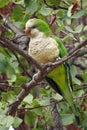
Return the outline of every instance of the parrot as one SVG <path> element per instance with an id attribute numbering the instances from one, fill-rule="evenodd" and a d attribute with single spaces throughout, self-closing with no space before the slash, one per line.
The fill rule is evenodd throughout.
<path id="1" fill-rule="evenodd" d="M 30 39 L 28 51 L 28 54 L 32 57 L 37 61 L 42 64 L 46 64 L 47 63 L 56 61 L 56 60 L 61 58 L 67 55 L 67 50 L 64 45 L 62 41 L 59 37 L 53 35 L 49 25 L 46 21 L 38 18 L 32 18 L 27 21 L 25 27 L 25 32 L 26 34 Z M 74 102 L 73 103 L 72 89 L 70 86 L 69 78 L 68 73 L 69 69 L 68 64 L 68 60 L 67 62 L 62 64 L 55 68 L 50 72 L 46 75 L 46 79 L 50 86 L 66 100 L 69 106 L 70 110 L 72 110 L 73 114 L 74 114 L 77 125 L 80 126 L 80 119 L 78 111 L 76 106 Z"/>

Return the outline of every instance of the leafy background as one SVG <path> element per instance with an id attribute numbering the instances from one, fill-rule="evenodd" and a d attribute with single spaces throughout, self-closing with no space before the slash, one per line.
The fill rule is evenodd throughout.
<path id="1" fill-rule="evenodd" d="M 27 96 L 24 99 L 21 103 L 17 111 L 15 116 L 6 115 L 6 114 L 8 110 L 8 105 L 14 101 L 19 93 L 21 92 L 22 88 L 20 88 L 21 84 L 29 82 L 31 78 L 30 76 L 26 74 L 24 70 L 19 63 L 13 52 L 4 47 L 0 46 L 0 129 L 3 130 L 8 130 L 11 125 L 17 130 L 23 129 L 28 130 L 43 130 L 54 129 L 54 123 L 52 115 L 52 107 L 50 101 L 51 98 L 54 98 L 56 101 L 57 107 L 62 119 L 63 126 L 67 128 L 67 130 L 80 130 L 75 125 L 72 112 L 70 111 L 66 102 L 62 100 L 62 97 L 54 92 L 44 80 L 42 84 L 42 82 L 32 89 L 31 93 Z M 28 19 L 32 16 L 37 16 L 37 17 L 47 21 L 51 26 L 51 28 L 54 34 L 60 37 L 63 41 L 68 51 L 69 51 L 76 46 L 81 42 L 86 39 L 87 35 L 87 2 L 86 0 L 82 0 L 82 4 L 80 0 L 77 1 L 65 0 L 65 4 L 63 1 L 57 0 L 51 1 L 53 0 L 17 0 L 13 2 L 12 0 L 0 0 L 0 14 L 3 15 L 7 16 L 8 14 L 9 19 L 14 25 L 23 30 L 24 30 L 25 24 Z M 86 54 L 85 52 L 82 56 L 75 56 L 77 57 L 71 59 L 71 71 L 74 89 L 73 94 L 75 101 L 77 105 L 82 122 L 81 122 L 84 129 L 86 130 L 87 128 L 87 101 L 86 97 L 87 91 L 86 92 L 87 82 L 87 50 L 86 52 L 87 46 L 82 50 L 84 53 L 84 49 L 85 49 Z M 27 73 L 30 69 L 31 68 L 23 57 L 18 54 L 17 55 L 19 59 L 20 59 L 21 63 L 26 69 Z M 14 34 L 11 29 L 7 29 L 6 32 L 6 37 L 10 39 L 14 36 Z M 3 24 L 3 20 L 1 16 L 0 19 L 0 24 Z M 0 35 L 2 30 L 0 27 Z"/>

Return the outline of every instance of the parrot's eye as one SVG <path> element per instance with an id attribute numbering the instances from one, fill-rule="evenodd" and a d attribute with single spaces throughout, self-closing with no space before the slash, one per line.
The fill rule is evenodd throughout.
<path id="1" fill-rule="evenodd" d="M 35 25 L 30 28 L 33 29 L 37 27 Z"/>

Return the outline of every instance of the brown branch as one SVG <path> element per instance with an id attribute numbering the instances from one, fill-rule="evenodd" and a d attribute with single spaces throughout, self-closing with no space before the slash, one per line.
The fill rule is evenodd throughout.
<path id="1" fill-rule="evenodd" d="M 60 115 L 57 109 L 56 102 L 54 99 L 51 99 L 51 107 L 53 108 L 52 111 L 52 115 L 54 123 L 54 130 L 63 130 L 63 128 Z"/>
<path id="2" fill-rule="evenodd" d="M 80 50 L 75 56 L 71 58 L 71 64 L 73 64 L 75 60 L 79 57 L 83 56 L 83 55 L 87 54 L 87 48 L 83 48 L 85 49 Z"/>
<path id="3" fill-rule="evenodd" d="M 85 40 L 85 41 L 78 45 L 78 47 L 77 47 L 70 52 L 70 56 L 69 54 L 63 58 L 59 61 L 52 63 L 48 64 L 48 65 L 45 65 L 43 69 L 45 70 L 43 71 L 41 71 L 36 74 L 30 82 L 21 86 L 21 87 L 25 89 L 23 90 L 22 90 L 20 94 L 19 94 L 17 98 L 11 106 L 10 108 L 9 106 L 9 112 L 12 113 L 14 112 L 12 111 L 15 107 L 15 112 L 17 108 L 20 103 L 24 98 L 26 95 L 27 97 L 27 95 L 33 87 L 35 87 L 39 81 L 40 83 L 41 79 L 42 81 L 43 79 L 47 74 L 48 73 L 51 71 L 53 70 L 51 69 L 53 69 L 59 65 L 66 61 L 75 55 L 78 51 L 78 49 L 79 49 L 87 44 L 87 40 Z M 48 67 L 46 66 L 49 66 L 50 64 L 51 66 L 48 70 Z M 74 53 L 71 53 L 72 52 Z"/>
<path id="4" fill-rule="evenodd" d="M 11 23 L 6 16 L 3 16 L 4 24 L 7 28 L 11 29 L 15 34 L 20 34 L 18 33 L 24 34 L 23 31 L 24 30 L 22 30 L 19 28 L 18 28 Z"/>
<path id="5" fill-rule="evenodd" d="M 85 65 L 80 64 L 82 63 L 77 63 L 75 62 L 72 64 L 78 67 L 83 70 L 87 70 L 87 66 Z"/>
<path id="6" fill-rule="evenodd" d="M 38 69 L 42 70 L 42 67 L 39 63 L 26 53 L 17 46 L 13 44 L 10 40 L 6 39 L 3 39 L 1 36 L 0 38 L 0 43 L 12 51 L 16 51 L 17 52 L 21 55 L 26 59 L 28 63 L 34 64 Z"/>

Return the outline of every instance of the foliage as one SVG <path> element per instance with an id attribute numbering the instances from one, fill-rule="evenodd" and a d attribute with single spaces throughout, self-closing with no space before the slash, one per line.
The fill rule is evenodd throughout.
<path id="1" fill-rule="evenodd" d="M 7 15 L 9 13 L 9 9 L 11 12 L 9 18 L 13 23 L 13 24 L 22 29 L 24 29 L 25 24 L 28 19 L 32 16 L 34 15 L 44 20 L 47 20 L 48 23 L 52 23 L 51 30 L 52 28 L 53 33 L 61 38 L 64 42 L 70 46 L 74 47 L 78 45 L 81 41 L 85 40 L 87 36 L 87 26 L 84 21 L 83 23 L 83 18 L 87 18 L 86 16 L 87 10 L 87 1 L 83 0 L 82 4 L 78 0 L 78 7 L 74 7 L 76 3 L 72 3 L 72 1 L 70 0 L 66 0 L 68 4 L 66 4 L 57 0 L 53 1 L 49 0 L 43 1 L 45 0 L 16 0 L 16 5 L 12 12 L 8 5 L 8 11 L 4 13 Z M 24 70 L 21 66 L 13 52 L 9 50 L 2 46 L 0 46 L 0 100 L 0 129 L 3 130 L 8 130 L 11 125 L 13 125 L 15 129 L 16 128 L 22 123 L 23 119 L 22 117 L 22 120 L 18 114 L 14 117 L 6 114 L 8 107 L 8 105 L 14 101 L 18 95 L 22 90 L 21 85 L 30 81 L 30 77 L 26 74 Z M 25 108 L 24 119 L 25 123 L 32 127 L 35 130 L 44 128 L 48 125 L 53 127 L 55 125 L 54 124 L 51 112 L 52 110 L 50 102 L 50 99 L 53 98 L 56 100 L 57 104 L 58 111 L 60 112 L 62 120 L 62 122 L 64 126 L 69 125 L 75 122 L 72 114 L 66 101 L 62 101 L 62 97 L 58 94 L 57 94 L 46 84 L 44 88 L 43 84 L 39 89 L 39 91 L 37 88 L 33 88 L 30 94 L 24 98 L 19 107 L 19 109 L 24 108 Z M 74 97 L 76 100 L 76 104 L 78 108 L 81 119 L 83 128 L 87 129 L 87 101 L 86 96 L 84 100 L 84 97 L 80 99 L 79 97 L 81 97 L 85 95 L 87 90 L 86 91 L 87 83 L 87 66 L 86 69 L 87 63 L 87 54 L 86 54 L 82 57 L 80 57 L 76 59 L 78 64 L 80 64 L 79 68 L 74 62 L 71 66 L 71 72 L 73 84 L 74 91 L 72 93 Z M 30 68 L 30 66 L 23 57 L 18 54 L 17 55 L 27 72 L 29 72 Z M 2 13 L 2 9 L 4 10 L 6 5 L 10 2 L 12 1 L 10 0 L 0 0 L 0 14 Z M 14 36 L 12 31 L 8 29 L 6 33 L 6 37 L 10 39 Z M 3 19 L 0 19 L 0 22 L 3 23 Z M 36 92 L 36 90 L 39 95 L 38 97 L 36 93 Z M 58 9 L 54 9 L 55 6 Z M 55 23 L 56 21 L 57 25 L 56 27 Z M 84 84 L 86 84 L 86 87 L 84 87 Z M 3 86 L 4 84 L 5 88 L 4 90 Z M 81 67 L 81 66 L 85 68 L 83 69 Z M 55 21 L 55 17 L 56 15 L 56 19 Z M 80 20 L 80 25 L 79 23 Z M 78 77 L 79 74 L 79 79 Z"/>

